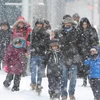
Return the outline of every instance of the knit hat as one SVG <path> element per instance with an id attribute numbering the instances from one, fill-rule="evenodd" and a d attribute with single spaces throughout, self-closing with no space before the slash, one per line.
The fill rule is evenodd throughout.
<path id="1" fill-rule="evenodd" d="M 76 14 L 73 14 L 73 18 L 78 17 L 76 18 L 80 18 L 80 17 L 78 13 L 74 13 Z"/>
<path id="2" fill-rule="evenodd" d="M 92 51 L 98 51 L 99 53 L 99 47 L 98 46 L 94 46 L 89 50 Z"/>
<path id="3" fill-rule="evenodd" d="M 50 46 L 55 46 L 53 45 L 58 46 L 59 46 L 59 40 L 57 39 L 53 39 L 51 40 L 50 41 Z"/>
<path id="4" fill-rule="evenodd" d="M 38 18 L 36 22 L 35 21 L 35 25 L 40 24 L 44 25 L 44 20 L 42 18 Z"/>
<path id="5" fill-rule="evenodd" d="M 64 23 L 74 23 L 74 22 L 72 18 L 73 17 L 67 17 L 64 19 Z"/>

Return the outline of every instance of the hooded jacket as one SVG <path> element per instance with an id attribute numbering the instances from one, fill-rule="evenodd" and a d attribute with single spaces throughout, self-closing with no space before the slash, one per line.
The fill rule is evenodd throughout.
<path id="1" fill-rule="evenodd" d="M 5 51 L 10 43 L 11 39 L 12 31 L 11 31 L 9 23 L 7 21 L 1 22 L 0 26 L 1 25 L 7 25 L 8 27 L 8 29 L 7 30 L 1 29 L 0 30 L 0 58 L 3 58 L 4 56 Z"/>
<path id="2" fill-rule="evenodd" d="M 97 46 L 92 47 L 95 48 L 98 52 L 98 54 L 91 55 L 90 58 L 89 58 L 86 60 L 84 62 L 85 67 L 89 67 L 90 70 L 89 71 L 90 73 L 89 74 L 90 78 L 100 78 L 100 56 L 99 52 L 100 54 L 99 50 L 100 48 Z"/>
<path id="3" fill-rule="evenodd" d="M 16 33 L 21 33 L 26 41 L 30 41 L 30 36 L 29 38 L 30 34 L 30 33 L 32 30 L 30 26 L 26 20 L 23 18 L 25 17 L 19 16 L 18 20 L 14 23 L 13 28 L 13 30 L 12 39 Z M 24 26 L 23 28 L 18 27 L 19 22 L 21 22 L 25 25 Z"/>
<path id="4" fill-rule="evenodd" d="M 20 74 L 24 72 L 26 64 L 26 59 L 25 54 L 27 51 L 24 45 L 22 47 L 18 48 L 15 47 L 14 44 L 17 39 L 21 39 L 22 40 L 21 45 L 24 41 L 25 43 L 25 40 L 20 38 L 20 37 L 15 36 L 17 37 L 13 39 L 16 39 L 14 40 L 13 41 L 8 47 L 4 57 L 4 65 L 7 65 L 8 67 L 8 73 L 11 74 Z"/>
<path id="5" fill-rule="evenodd" d="M 83 59 L 83 60 L 87 57 L 88 57 L 90 52 L 90 48 L 99 44 L 98 34 L 97 33 L 96 29 L 92 27 L 88 19 L 86 18 L 82 18 L 80 22 L 79 30 L 79 34 L 77 36 L 78 40 L 77 43 L 79 50 L 79 52 L 81 56 Z M 86 22 L 87 23 L 87 27 L 84 31 L 83 27 L 83 23 Z"/>

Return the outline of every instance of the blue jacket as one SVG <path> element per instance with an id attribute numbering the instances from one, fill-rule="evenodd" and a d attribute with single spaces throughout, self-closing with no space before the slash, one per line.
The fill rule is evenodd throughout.
<path id="1" fill-rule="evenodd" d="M 100 55 L 98 56 L 97 57 L 95 60 L 90 58 L 89 59 L 84 61 L 84 65 L 89 65 L 90 69 L 90 76 L 89 74 L 90 78 L 100 78 Z"/>

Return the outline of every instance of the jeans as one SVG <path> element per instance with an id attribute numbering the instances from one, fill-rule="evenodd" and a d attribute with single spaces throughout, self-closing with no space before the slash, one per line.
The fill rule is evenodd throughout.
<path id="1" fill-rule="evenodd" d="M 67 92 L 67 87 L 68 79 L 70 76 L 70 80 L 68 81 L 70 81 L 69 86 L 69 91 L 68 89 L 69 95 L 69 96 L 74 95 L 76 85 L 77 73 L 77 66 L 73 64 L 73 65 L 70 66 L 70 68 L 68 68 L 65 66 L 63 66 L 63 70 L 62 81 L 61 92 L 62 90 L 62 98 L 63 96 L 67 97 L 68 93 Z"/>
<path id="2" fill-rule="evenodd" d="M 42 56 L 32 56 L 31 59 L 31 63 L 30 61 L 31 67 L 31 83 L 33 84 L 37 84 L 41 85 L 42 81 L 42 79 L 44 68 L 45 67 L 43 63 L 44 57 Z"/>

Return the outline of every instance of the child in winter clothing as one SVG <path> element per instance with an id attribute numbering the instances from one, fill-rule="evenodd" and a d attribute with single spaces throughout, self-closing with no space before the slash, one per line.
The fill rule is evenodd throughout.
<path id="1" fill-rule="evenodd" d="M 14 23 L 13 28 L 12 39 L 17 33 L 21 33 L 23 37 L 26 41 L 27 50 L 28 49 L 30 49 L 30 34 L 32 31 L 32 29 L 28 22 L 25 20 L 23 16 L 19 16 L 16 22 Z M 25 72 L 23 72 L 22 76 L 26 76 L 27 75 L 26 68 L 27 70 L 27 66 L 26 64 L 25 69 L 26 67 Z M 28 64 L 28 60 L 27 58 L 27 62 Z"/>
<path id="2" fill-rule="evenodd" d="M 11 82 L 14 78 L 14 84 L 12 88 L 12 91 L 19 91 L 20 82 L 21 78 L 21 74 L 23 73 L 25 65 L 26 65 L 26 59 L 25 54 L 27 51 L 25 47 L 26 41 L 23 37 L 22 38 L 20 34 L 21 33 L 17 34 L 15 38 L 14 38 L 12 43 L 8 46 L 6 53 L 4 57 L 4 69 L 7 73 L 7 75 L 5 81 L 4 80 L 3 84 L 5 87 L 9 87 L 11 83 Z"/>
<path id="3" fill-rule="evenodd" d="M 54 39 L 55 40 L 51 40 L 50 47 L 51 45 L 51 50 L 47 52 L 46 57 L 47 55 L 46 59 L 47 57 L 47 74 L 48 80 L 49 86 L 48 84 L 49 90 L 49 94 L 51 99 L 54 98 L 59 98 L 57 100 L 60 98 L 61 90 L 61 83 L 62 71 L 63 61 L 63 57 L 61 51 L 59 50 L 59 46 L 58 41 Z"/>
<path id="4" fill-rule="evenodd" d="M 11 31 L 9 23 L 7 21 L 3 21 L 1 22 L 0 23 L 0 28 L 1 26 L 0 33 L 0 70 L 2 66 L 1 67 L 1 62 L 3 66 L 3 60 L 5 52 L 7 48 L 10 43 L 12 31 Z"/>
<path id="5" fill-rule="evenodd" d="M 90 67 L 90 71 L 89 75 L 90 79 L 90 85 L 92 89 L 93 93 L 95 99 L 93 100 L 100 100 L 100 58 L 99 51 L 98 47 L 94 47 L 90 49 L 91 55 L 89 59 L 85 60 L 84 65 L 88 65 Z"/>

